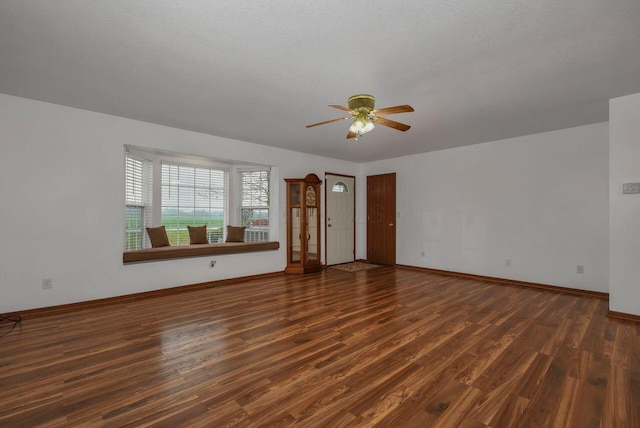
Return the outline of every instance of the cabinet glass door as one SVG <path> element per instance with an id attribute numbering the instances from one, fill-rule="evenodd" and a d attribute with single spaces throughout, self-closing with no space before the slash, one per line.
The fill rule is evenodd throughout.
<path id="1" fill-rule="evenodd" d="M 316 262 L 319 260 L 318 245 L 317 214 L 318 216 L 317 208 L 313 207 L 309 207 L 307 210 L 307 216 L 306 220 L 307 224 L 307 260 L 310 262 Z"/>
<path id="2" fill-rule="evenodd" d="M 290 262 L 295 263 L 299 263 L 301 260 L 301 255 L 302 235 L 300 213 L 301 215 L 301 208 L 297 207 L 291 207 L 290 209 L 291 211 L 289 216 L 290 220 L 291 236 Z"/>
<path id="3" fill-rule="evenodd" d="M 289 203 L 290 206 L 300 206 L 301 197 L 301 193 L 300 184 L 290 184 L 289 195 L 290 198 Z"/>
<path id="4" fill-rule="evenodd" d="M 291 184 L 290 186 L 289 199 L 290 212 L 289 218 L 291 233 L 290 263 L 301 263 L 301 254 L 302 236 L 303 232 L 301 229 L 301 184 Z"/>

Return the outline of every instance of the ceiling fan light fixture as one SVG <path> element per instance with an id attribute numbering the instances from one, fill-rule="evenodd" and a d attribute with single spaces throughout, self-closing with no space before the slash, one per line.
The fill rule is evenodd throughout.
<path id="1" fill-rule="evenodd" d="M 375 128 L 374 123 L 368 118 L 363 118 L 358 117 L 354 121 L 349 129 L 351 132 L 355 133 L 360 136 L 369 132 Z"/>

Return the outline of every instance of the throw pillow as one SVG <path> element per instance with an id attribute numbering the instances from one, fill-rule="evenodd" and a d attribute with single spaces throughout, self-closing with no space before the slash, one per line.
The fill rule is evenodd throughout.
<path id="1" fill-rule="evenodd" d="M 207 225 L 201 226 L 187 226 L 189 234 L 190 240 L 190 245 L 199 244 L 208 244 L 207 233 Z"/>
<path id="2" fill-rule="evenodd" d="M 225 242 L 244 242 L 244 235 L 245 227 L 237 227 L 228 225 L 227 228 L 227 237 Z"/>
<path id="3" fill-rule="evenodd" d="M 147 228 L 146 229 L 149 237 L 153 248 L 160 247 L 170 246 L 170 244 L 166 233 L 165 226 L 159 226 L 161 227 Z"/>

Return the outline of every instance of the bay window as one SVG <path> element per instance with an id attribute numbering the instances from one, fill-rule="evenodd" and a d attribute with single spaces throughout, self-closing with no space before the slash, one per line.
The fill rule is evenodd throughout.
<path id="1" fill-rule="evenodd" d="M 239 163 L 140 148 L 125 145 L 125 251 L 151 248 L 146 228 L 164 225 L 171 246 L 189 245 L 190 241 L 187 226 L 207 226 L 207 238 L 210 243 L 225 242 L 227 224 L 246 226 L 244 238 L 245 242 L 256 242 L 269 241 L 270 221 L 270 168 L 265 166 L 246 167 Z M 238 175 L 229 173 L 238 170 Z"/>

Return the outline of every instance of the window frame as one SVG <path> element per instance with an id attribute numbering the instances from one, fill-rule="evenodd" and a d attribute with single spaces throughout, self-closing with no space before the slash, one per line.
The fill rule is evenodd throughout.
<path id="1" fill-rule="evenodd" d="M 226 237 L 226 230 L 225 223 L 228 224 L 230 215 L 230 209 L 229 202 L 231 189 L 230 188 L 230 172 L 228 168 L 222 168 L 213 163 L 195 163 L 183 162 L 179 160 L 167 159 L 160 159 L 159 176 L 160 174 L 160 187 L 161 197 L 159 207 L 159 211 L 160 225 L 164 225 L 164 209 L 166 208 L 164 195 L 165 185 L 164 183 L 165 165 L 169 167 L 186 168 L 197 170 L 203 170 L 214 171 L 223 173 L 222 224 L 216 231 L 207 223 L 207 237 L 210 243 L 213 237 L 219 240 L 214 242 L 223 242 Z M 176 229 L 178 238 L 176 243 L 170 232 L 175 229 L 170 229 L 165 225 L 171 245 L 189 245 L 188 233 L 186 228 L 182 229 L 180 228 Z M 190 209 L 197 210 L 198 206 L 195 200 L 196 187 L 194 183 L 194 201 L 193 206 L 184 206 L 185 209 Z M 188 224 L 192 226 L 201 226 L 203 222 L 196 221 Z M 185 242 L 181 242 L 180 237 L 180 230 L 185 237 Z M 190 186 L 179 186 L 178 192 L 181 192 L 180 188 L 187 188 Z M 178 211 L 184 207 L 177 205 Z M 176 208 L 174 205 L 170 208 Z M 194 180 L 196 179 L 194 174 Z"/>
<path id="2" fill-rule="evenodd" d="M 269 241 L 271 230 L 271 211 L 272 201 L 271 194 L 272 190 L 271 179 L 271 167 L 254 167 L 252 168 L 238 168 L 238 196 L 239 200 L 238 207 L 238 219 L 240 226 L 246 226 L 244 238 L 246 242 L 265 242 Z M 266 184 L 267 188 L 267 192 L 266 196 L 267 200 L 266 204 L 258 204 L 260 205 L 251 204 L 245 205 L 245 199 L 244 174 L 250 174 L 253 173 L 266 173 L 266 177 L 262 178 Z M 244 211 L 266 211 L 266 224 L 262 225 L 245 224 L 249 221 L 244 214 Z M 250 196 L 249 199 L 255 199 L 255 196 Z M 261 218 L 256 220 L 264 220 L 264 216 Z"/>

